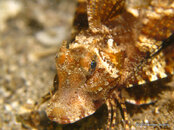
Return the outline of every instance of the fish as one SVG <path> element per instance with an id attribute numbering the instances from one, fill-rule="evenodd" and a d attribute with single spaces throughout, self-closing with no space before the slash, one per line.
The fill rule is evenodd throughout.
<path id="1" fill-rule="evenodd" d="M 124 125 L 125 129 L 129 129 L 129 121 L 125 103 L 129 102 L 136 105 L 151 103 L 151 100 L 145 101 L 137 101 L 134 99 L 130 99 L 124 95 L 123 89 L 156 81 L 170 76 L 174 74 L 174 0 L 78 0 L 73 27 L 74 25 L 74 34 L 71 42 L 64 41 L 57 54 L 55 60 L 57 73 L 54 79 L 54 89 L 49 100 L 46 108 L 46 112 L 49 119 L 60 124 L 66 124 L 73 123 L 93 114 L 104 104 L 106 104 L 108 109 L 108 120 L 106 124 L 106 129 L 116 129 L 116 117 L 117 103 L 119 103 L 123 112 Z"/>

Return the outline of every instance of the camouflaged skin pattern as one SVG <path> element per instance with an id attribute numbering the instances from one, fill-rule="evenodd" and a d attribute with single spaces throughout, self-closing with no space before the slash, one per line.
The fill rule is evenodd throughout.
<path id="1" fill-rule="evenodd" d="M 95 0 L 79 0 L 74 22 L 74 32 L 72 43 L 64 42 L 56 57 L 57 78 L 56 91 L 50 100 L 46 110 L 48 117 L 52 120 L 62 124 L 66 124 L 75 122 L 94 113 L 102 104 L 106 103 L 108 107 L 108 120 L 107 129 L 114 129 L 115 118 L 116 100 L 120 103 L 123 110 L 126 127 L 127 129 L 128 127 L 125 104 L 126 99 L 123 98 L 121 91 L 124 88 L 132 87 L 161 79 L 174 74 L 174 4 L 174 0 Z"/>

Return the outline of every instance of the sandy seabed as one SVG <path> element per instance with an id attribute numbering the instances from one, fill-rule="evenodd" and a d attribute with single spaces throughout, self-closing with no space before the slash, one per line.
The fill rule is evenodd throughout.
<path id="1" fill-rule="evenodd" d="M 74 124 L 68 125 L 59 125 L 56 123 L 48 120 L 44 112 L 45 104 L 39 109 L 38 113 L 34 113 L 30 114 L 34 104 L 37 101 L 45 94 L 49 91 L 52 85 L 53 79 L 56 72 L 54 59 L 57 51 L 62 41 L 70 39 L 70 33 L 75 7 L 75 0 L 24 0 L 2 0 L 0 3 L 0 114 L 0 129 L 5 130 L 11 129 L 15 130 L 36 128 L 37 129 L 66 129 L 64 130 L 72 129 L 94 129 L 101 128 L 105 125 L 107 117 L 107 109 L 105 105 L 101 108 L 93 115 Z M 154 86 L 150 88 L 146 86 L 142 89 L 133 88 L 129 90 L 134 95 L 143 95 L 157 98 L 156 102 L 148 105 L 138 106 L 127 104 L 128 111 L 132 128 L 141 129 L 174 129 L 174 80 L 172 78 L 157 82 L 152 85 L 150 84 L 147 86 Z M 118 129 L 122 129 L 122 119 L 118 108 Z"/>

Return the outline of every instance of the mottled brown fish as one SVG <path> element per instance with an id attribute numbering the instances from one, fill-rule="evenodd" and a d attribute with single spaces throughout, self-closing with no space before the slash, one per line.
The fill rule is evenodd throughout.
<path id="1" fill-rule="evenodd" d="M 57 55 L 56 60 L 57 75 L 56 75 L 54 83 L 55 90 L 46 109 L 47 115 L 50 119 L 61 124 L 73 123 L 94 113 L 101 105 L 106 103 L 108 110 L 108 120 L 107 129 L 115 129 L 116 125 L 116 102 L 120 103 L 120 105 L 123 111 L 125 123 L 125 128 L 129 129 L 127 113 L 125 105 L 125 101 L 137 104 L 149 103 L 151 101 L 136 101 L 132 99 L 128 99 L 123 95 L 122 90 L 126 88 L 144 84 L 158 80 L 174 74 L 174 0 L 86 0 L 88 1 L 79 0 L 78 6 L 75 18 L 74 24 L 76 31 L 76 35 L 71 43 L 64 42 Z"/>

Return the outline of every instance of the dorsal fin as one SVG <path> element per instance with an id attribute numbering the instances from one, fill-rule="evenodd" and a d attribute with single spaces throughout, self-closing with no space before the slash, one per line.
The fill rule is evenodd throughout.
<path id="1" fill-rule="evenodd" d="M 88 28 L 88 24 L 87 13 L 87 5 L 86 0 L 78 0 L 77 3 L 77 7 L 75 13 L 74 21 L 73 22 L 73 26 L 74 26 L 80 30 L 86 28 Z"/>
<path id="2" fill-rule="evenodd" d="M 72 38 L 71 38 L 73 42 L 75 38 L 75 37 L 80 31 L 84 29 L 88 29 L 88 25 L 87 10 L 87 1 L 85 0 L 77 0 L 77 5 L 76 9 L 73 23 Z"/>
<path id="3" fill-rule="evenodd" d="M 87 2 L 87 12 L 88 16 L 89 28 L 93 31 L 97 29 L 99 29 L 103 26 L 101 25 L 107 24 L 107 22 L 111 21 L 113 17 L 117 16 L 122 10 L 124 8 L 125 0 L 87 0 L 88 4 Z"/>

